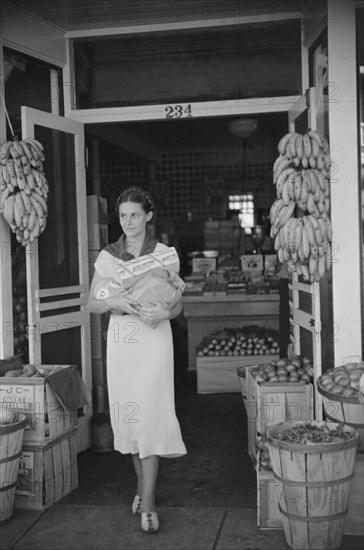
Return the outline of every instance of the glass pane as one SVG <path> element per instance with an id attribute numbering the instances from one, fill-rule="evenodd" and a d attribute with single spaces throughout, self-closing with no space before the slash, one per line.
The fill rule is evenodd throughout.
<path id="1" fill-rule="evenodd" d="M 44 171 L 49 185 L 47 226 L 39 239 L 39 271 L 40 289 L 54 288 L 79 284 L 79 260 L 77 218 L 77 208 L 74 143 L 74 135 L 40 126 L 35 126 L 35 137 L 43 144 L 47 144 L 44 165 Z"/>
<path id="2" fill-rule="evenodd" d="M 81 374 L 82 370 L 81 341 L 81 327 L 77 326 L 75 327 L 59 330 L 52 332 L 43 331 L 41 337 L 41 342 L 42 364 L 60 364 L 62 365 L 73 364 L 77 366 Z M 56 320 L 55 321 L 50 322 L 50 328 L 58 328 Z M 61 323 L 59 323 L 59 329 L 61 329 Z"/>
<path id="3" fill-rule="evenodd" d="M 301 92 L 301 34 L 299 22 L 291 22 L 259 24 L 208 29 L 192 29 L 107 38 L 75 40 L 74 46 L 76 93 L 76 105 L 77 109 L 185 102 L 210 101 L 223 101 L 235 99 L 286 96 L 298 96 Z"/>
<path id="4" fill-rule="evenodd" d="M 312 295 L 304 292 L 299 291 L 301 292 L 298 293 L 299 299 L 299 309 L 306 312 L 310 314 L 312 314 Z"/>
<path id="5" fill-rule="evenodd" d="M 299 336 L 300 340 L 300 347 L 301 355 L 305 355 L 309 357 L 313 358 L 313 340 L 314 336 L 312 332 L 302 327 L 300 327 L 300 332 Z"/>
<path id="6" fill-rule="evenodd" d="M 20 112 L 23 105 L 47 112 L 52 112 L 52 106 L 57 102 L 61 114 L 63 114 L 63 107 L 61 70 L 43 62 L 18 52 L 4 48 L 5 86 L 5 95 L 6 105 L 13 128 L 14 133 L 18 135 L 20 140 L 21 132 L 21 121 Z M 51 69 L 57 73 L 58 83 L 51 83 Z M 11 139 L 10 130 L 8 128 L 8 139 Z"/>

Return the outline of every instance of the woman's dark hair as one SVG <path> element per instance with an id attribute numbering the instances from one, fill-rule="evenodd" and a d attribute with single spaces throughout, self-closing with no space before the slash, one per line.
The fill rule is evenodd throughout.
<path id="1" fill-rule="evenodd" d="M 133 186 L 128 188 L 120 194 L 116 201 L 116 213 L 119 214 L 119 208 L 120 204 L 127 202 L 131 202 L 140 203 L 143 209 L 147 213 L 154 211 L 154 202 L 152 197 L 150 193 L 141 188 L 136 186 Z"/>

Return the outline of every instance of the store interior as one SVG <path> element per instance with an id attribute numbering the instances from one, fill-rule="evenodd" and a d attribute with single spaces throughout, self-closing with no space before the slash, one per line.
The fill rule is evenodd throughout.
<path id="1" fill-rule="evenodd" d="M 177 248 L 181 256 L 183 274 L 189 274 L 188 253 L 212 248 L 204 235 L 205 221 L 230 221 L 236 212 L 229 208 L 229 196 L 253 195 L 254 205 L 254 225 L 263 226 L 268 238 L 269 228 L 269 209 L 276 196 L 271 177 L 272 164 L 277 156 L 277 140 L 287 129 L 287 114 L 278 112 L 245 116 L 228 116 L 175 119 L 156 121 L 130 122 L 109 124 L 91 124 L 86 126 L 86 140 L 88 152 L 87 194 L 99 194 L 107 199 L 110 219 L 109 228 L 109 241 L 116 240 L 121 232 L 112 206 L 122 190 L 131 185 L 138 185 L 149 190 L 155 198 L 156 208 L 154 219 L 155 234 Z M 241 228 L 237 233 L 237 246 L 226 251 L 239 267 L 239 255 L 257 251 L 250 232 Z M 223 265 L 224 258 L 220 257 L 219 266 Z M 272 247 L 267 239 L 268 251 Z"/>

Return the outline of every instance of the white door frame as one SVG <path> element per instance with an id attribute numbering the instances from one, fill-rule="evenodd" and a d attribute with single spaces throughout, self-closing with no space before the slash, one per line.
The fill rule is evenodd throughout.
<path id="1" fill-rule="evenodd" d="M 39 272 L 38 239 L 26 246 L 27 291 L 28 307 L 29 345 L 29 363 L 42 364 L 41 347 L 41 334 L 48 333 L 71 328 L 80 327 L 81 333 L 81 355 L 82 377 L 90 393 L 92 386 L 91 355 L 91 345 L 88 333 L 90 326 L 90 316 L 85 307 L 87 300 L 89 282 L 87 248 L 88 239 L 87 234 L 87 226 L 85 222 L 87 216 L 84 156 L 84 128 L 81 123 L 56 115 L 27 107 L 21 107 L 22 125 L 22 138 L 34 137 L 34 129 L 36 125 L 73 134 L 75 149 L 75 171 L 77 214 L 77 243 L 69 243 L 77 248 L 79 275 L 79 284 L 71 286 L 47 289 L 39 289 Z M 79 452 L 90 446 L 90 431 L 89 423 L 91 415 L 88 409 L 85 414 L 79 418 Z M 41 316 L 41 312 L 51 310 L 62 309 L 73 306 L 79 307 L 78 311 L 62 313 L 50 316 Z M 58 297 L 77 293 L 79 298 L 67 299 L 58 299 Z M 41 303 L 43 297 L 54 299 L 50 302 Z M 55 357 L 54 364 L 58 363 Z"/>

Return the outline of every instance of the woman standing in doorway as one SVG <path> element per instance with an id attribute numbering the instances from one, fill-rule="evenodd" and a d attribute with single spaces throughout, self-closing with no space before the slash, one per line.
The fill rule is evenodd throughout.
<path id="1" fill-rule="evenodd" d="M 146 254 L 162 250 L 167 247 L 147 234 L 146 227 L 153 215 L 153 201 L 149 193 L 138 187 L 130 187 L 117 198 L 116 207 L 123 233 L 117 242 L 110 245 L 101 251 L 95 263 L 95 274 L 91 285 L 87 308 L 92 313 L 111 312 L 107 340 L 107 378 L 112 427 L 114 435 L 114 448 L 124 454 L 131 453 L 137 479 L 136 495 L 132 504 L 132 513 L 141 516 L 141 528 L 148 532 L 158 531 L 159 523 L 155 505 L 155 489 L 160 457 L 177 457 L 187 454 L 175 412 L 174 391 L 173 345 L 170 320 L 179 315 L 183 309 L 181 298 L 169 310 L 160 305 L 153 308 L 139 307 L 136 302 L 124 295 L 119 294 L 102 300 L 95 299 L 94 294 L 95 285 L 103 278 L 117 278 L 116 265 Z"/>

